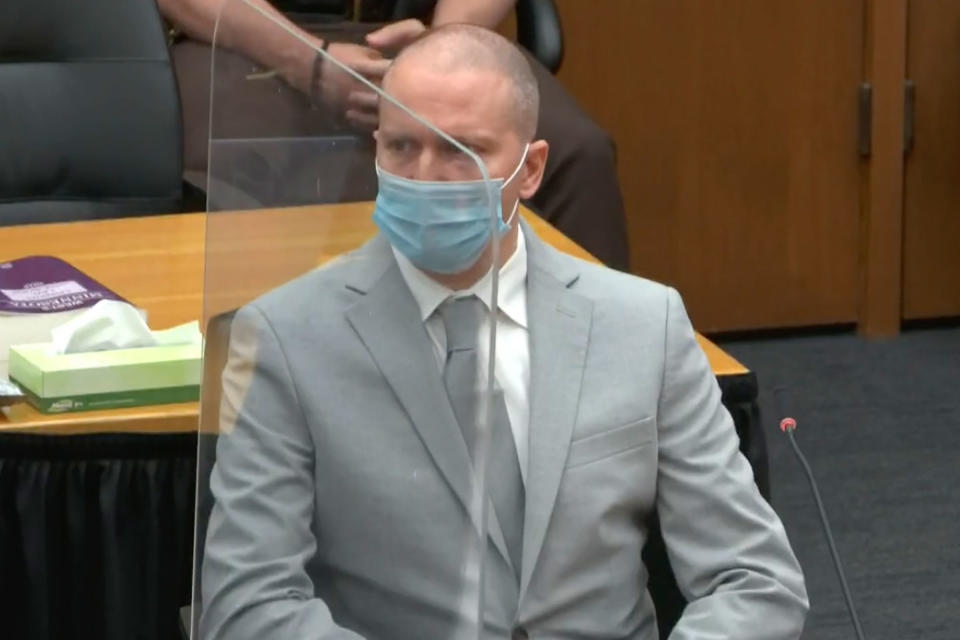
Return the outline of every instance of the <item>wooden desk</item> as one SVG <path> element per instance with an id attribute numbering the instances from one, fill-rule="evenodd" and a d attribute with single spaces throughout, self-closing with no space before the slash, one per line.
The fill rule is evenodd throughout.
<path id="1" fill-rule="evenodd" d="M 0 261 L 36 254 L 54 255 L 64 259 L 146 310 L 152 328 L 163 328 L 232 309 L 301 273 L 362 243 L 374 233 L 370 203 L 349 204 L 208 214 L 198 213 L 57 224 L 0 227 Z M 42 415 L 26 405 L 13 406 L 0 415 L 0 430 L 50 434 L 71 434 L 109 432 L 166 433 L 195 431 L 197 427 L 197 402 L 55 415 Z M 540 218 L 524 210 L 524 216 L 542 238 L 565 252 L 593 261 L 593 257 Z M 746 368 L 707 339 L 697 335 L 717 376 L 748 374 Z M 216 292 L 204 299 L 205 281 L 207 291 Z"/>

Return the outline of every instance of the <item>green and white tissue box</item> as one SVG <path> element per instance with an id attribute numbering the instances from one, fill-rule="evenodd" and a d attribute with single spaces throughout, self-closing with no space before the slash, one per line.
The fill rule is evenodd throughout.
<path id="1" fill-rule="evenodd" d="M 130 407 L 144 405 L 194 401 L 198 399 L 201 373 L 202 343 L 106 350 L 80 353 L 56 354 L 52 343 L 11 346 L 8 376 L 22 388 L 31 404 L 41 412 L 49 413 Z"/>

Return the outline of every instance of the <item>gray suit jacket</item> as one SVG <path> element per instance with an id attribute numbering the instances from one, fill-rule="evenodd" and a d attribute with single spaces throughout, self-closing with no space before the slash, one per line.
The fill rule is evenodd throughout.
<path id="1" fill-rule="evenodd" d="M 649 513 L 657 510 L 674 573 L 689 604 L 672 638 L 797 639 L 808 607 L 802 574 L 779 519 L 758 493 L 714 377 L 695 337 L 678 294 L 671 288 L 572 258 L 546 245 L 526 227 L 531 367 L 529 453 L 521 579 L 518 585 L 495 516 L 490 516 L 489 544 L 479 545 L 468 513 L 471 485 L 468 453 L 456 423 L 419 312 L 385 240 L 378 236 L 356 251 L 284 285 L 243 308 L 235 319 L 224 382 L 218 459 L 210 481 L 216 502 L 209 524 L 202 576 L 202 638 L 230 639 L 303 638 L 438 639 L 460 637 L 469 594 L 463 566 L 470 549 L 485 548 L 485 637 L 508 637 L 521 628 L 532 638 L 657 638 L 656 622 L 641 556 Z"/>

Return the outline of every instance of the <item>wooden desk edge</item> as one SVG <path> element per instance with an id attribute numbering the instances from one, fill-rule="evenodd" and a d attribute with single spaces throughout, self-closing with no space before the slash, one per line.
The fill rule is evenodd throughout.
<path id="1" fill-rule="evenodd" d="M 153 405 L 123 409 L 71 412 L 59 414 L 41 414 L 25 403 L 3 409 L 6 420 L 0 420 L 0 433 L 18 433 L 52 435 L 76 435 L 98 433 L 171 433 L 194 432 L 198 430 L 199 402 Z"/>

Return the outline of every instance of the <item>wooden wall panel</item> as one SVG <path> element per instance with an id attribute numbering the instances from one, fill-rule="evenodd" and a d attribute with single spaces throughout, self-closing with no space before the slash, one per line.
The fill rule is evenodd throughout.
<path id="1" fill-rule="evenodd" d="M 960 315 L 960 3 L 955 0 L 913 0 L 908 4 L 907 29 L 907 77 L 915 83 L 915 131 L 913 148 L 906 159 L 904 195 L 903 317 L 908 318 L 924 318 Z"/>
<path id="2" fill-rule="evenodd" d="M 672 284 L 683 294 L 696 325 L 703 331 L 856 322 L 860 287 L 858 257 L 861 164 L 857 154 L 857 88 L 863 76 L 864 0 L 602 0 L 558 0 L 566 41 L 566 57 L 559 76 L 588 112 L 612 134 L 618 146 L 619 170 L 627 208 L 633 271 Z"/>

